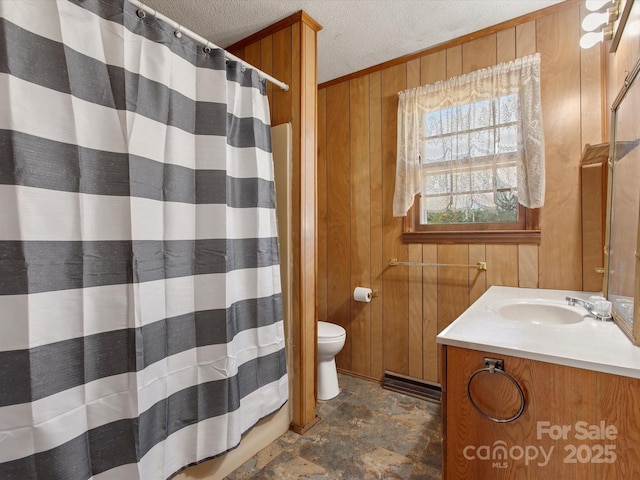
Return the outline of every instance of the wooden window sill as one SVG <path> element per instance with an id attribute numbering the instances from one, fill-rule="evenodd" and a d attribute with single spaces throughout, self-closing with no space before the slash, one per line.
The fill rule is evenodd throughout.
<path id="1" fill-rule="evenodd" d="M 488 243 L 505 244 L 509 243 L 514 244 L 540 244 L 541 238 L 541 230 L 469 230 L 467 231 L 432 231 L 404 232 L 402 236 L 404 243 Z"/>

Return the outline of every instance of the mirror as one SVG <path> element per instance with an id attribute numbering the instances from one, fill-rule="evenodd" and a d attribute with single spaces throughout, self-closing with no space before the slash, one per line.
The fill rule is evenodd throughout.
<path id="1" fill-rule="evenodd" d="M 637 258 L 638 244 L 638 231 L 640 211 L 640 139 L 640 123 L 637 117 L 637 108 L 640 103 L 640 86 L 636 80 L 640 64 L 626 78 L 625 85 L 613 104 L 613 139 L 610 152 L 612 170 L 609 199 L 609 228 L 607 286 L 607 298 L 612 302 L 614 319 L 618 324 L 637 344 L 640 340 L 640 319 L 634 326 L 634 318 L 638 318 L 638 301 L 634 301 L 635 293 L 639 290 Z"/>

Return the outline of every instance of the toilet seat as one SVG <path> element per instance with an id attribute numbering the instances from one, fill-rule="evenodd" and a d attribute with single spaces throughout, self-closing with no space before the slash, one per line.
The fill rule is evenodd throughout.
<path id="1" fill-rule="evenodd" d="M 323 341 L 334 340 L 344 336 L 346 336 L 346 330 L 342 327 L 338 325 L 331 323 L 320 321 L 318 321 L 318 337 L 319 341 Z"/>

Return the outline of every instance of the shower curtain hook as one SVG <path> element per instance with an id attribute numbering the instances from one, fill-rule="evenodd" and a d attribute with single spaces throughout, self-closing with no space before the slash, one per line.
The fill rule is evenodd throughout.
<path id="1" fill-rule="evenodd" d="M 180 25 L 178 25 L 178 29 L 174 32 L 175 37 L 177 38 L 181 38 L 182 36 L 181 30 L 182 26 Z"/>
<path id="2" fill-rule="evenodd" d="M 212 49 L 209 45 L 212 43 L 209 41 L 207 41 L 207 44 L 203 47 L 203 51 L 207 54 L 211 53 Z"/>
<path id="3" fill-rule="evenodd" d="M 141 19 L 146 17 L 146 13 L 144 9 L 144 3 L 140 0 L 139 3 L 140 3 L 140 7 L 138 9 L 136 13 L 139 18 L 141 18 Z"/>

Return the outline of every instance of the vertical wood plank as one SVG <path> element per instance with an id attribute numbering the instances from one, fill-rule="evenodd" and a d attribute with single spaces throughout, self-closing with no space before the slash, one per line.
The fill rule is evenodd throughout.
<path id="1" fill-rule="evenodd" d="M 292 103 L 293 125 L 299 116 L 300 158 L 300 222 L 297 229 L 299 235 L 300 255 L 300 288 L 301 320 L 304 334 L 300 339 L 300 345 L 305 351 L 304 361 L 305 383 L 304 390 L 305 396 L 304 411 L 305 425 L 309 425 L 316 417 L 317 321 L 317 233 L 316 229 L 317 141 L 317 84 L 316 31 L 306 24 L 299 23 L 292 25 L 292 52 L 295 59 L 291 82 L 299 88 L 291 88 L 293 97 Z"/>
<path id="2" fill-rule="evenodd" d="M 490 34 L 464 43 L 462 46 L 462 63 L 463 73 L 466 73 L 496 65 L 496 34 Z"/>
<path id="3" fill-rule="evenodd" d="M 445 49 L 437 52 L 423 56 L 420 60 L 421 62 L 421 85 L 425 85 L 433 83 L 437 81 L 446 79 L 447 75 L 447 53 Z"/>
<path id="4" fill-rule="evenodd" d="M 438 331 L 438 268 L 426 267 L 422 269 L 423 319 L 422 359 L 423 365 L 422 378 L 427 381 L 438 382 L 438 359 L 436 338 Z M 447 78 L 447 50 L 442 50 L 421 57 L 421 76 L 420 81 L 422 85 L 431 84 Z M 422 245 L 423 263 L 437 263 L 437 245 L 429 244 Z"/>
<path id="5" fill-rule="evenodd" d="M 498 63 L 510 61 L 516 59 L 516 29 L 515 27 L 497 32 L 497 49 L 496 60 Z"/>
<path id="6" fill-rule="evenodd" d="M 363 76 L 350 80 L 350 106 L 349 110 L 350 134 L 351 188 L 351 292 L 357 286 L 369 287 L 371 275 L 370 194 L 369 137 L 369 90 L 368 77 Z M 351 371 L 367 377 L 370 373 L 370 303 L 356 302 L 351 296 Z"/>
<path id="7" fill-rule="evenodd" d="M 484 271 L 476 269 L 469 269 L 469 303 L 471 304 L 477 300 L 487 289 L 487 271 Z M 486 248 L 485 244 L 469 244 L 469 264 L 475 264 L 479 262 L 486 261 Z"/>
<path id="8" fill-rule="evenodd" d="M 408 317 L 409 343 L 409 376 L 417 378 L 422 378 L 423 372 L 423 308 L 422 267 L 416 266 L 408 266 L 409 280 L 409 313 Z M 422 246 L 419 244 L 411 244 L 409 247 L 409 261 L 419 263 L 423 262 L 422 255 Z"/>
<path id="9" fill-rule="evenodd" d="M 292 76 L 292 28 L 288 27 L 273 34 L 273 50 L 278 53 L 273 56 L 272 63 L 275 77 L 291 86 Z M 286 123 L 292 120 L 292 94 L 291 90 L 286 92 L 279 88 L 275 88 L 272 93 L 273 97 L 273 109 L 272 116 L 274 124 Z M 294 127 L 294 139 L 296 131 Z"/>
<path id="10" fill-rule="evenodd" d="M 467 269 L 463 268 L 448 267 L 438 268 L 438 333 L 446 327 L 468 308 L 469 304 L 469 278 Z M 437 258 L 439 263 L 465 264 L 469 264 L 469 249 L 467 244 L 442 244 L 438 246 Z"/>
<path id="11" fill-rule="evenodd" d="M 383 247 L 385 264 L 393 257 L 406 262 L 408 256 L 408 248 L 401 240 L 402 224 L 401 218 L 393 217 L 392 207 L 395 183 L 395 177 L 397 126 L 397 93 L 406 88 L 406 65 L 400 64 L 381 71 L 382 127 L 383 195 Z M 383 275 L 383 342 L 384 368 L 393 372 L 408 375 L 408 273 L 406 267 L 387 267 Z"/>
<path id="12" fill-rule="evenodd" d="M 606 205 L 607 177 L 607 165 L 587 165 L 580 168 L 580 178 L 582 221 L 582 289 L 588 291 L 603 291 L 604 276 L 595 270 L 604 266 L 604 252 L 605 235 L 604 222 Z M 580 97 L 582 128 L 582 145 L 602 143 L 607 137 L 606 130 L 608 113 L 603 68 L 605 47 L 580 49 Z M 580 10 L 581 20 L 590 13 L 582 4 Z"/>
<path id="13" fill-rule="evenodd" d="M 462 45 L 457 45 L 446 50 L 447 63 L 446 66 L 446 74 L 447 78 L 460 75 L 463 73 L 462 62 Z"/>
<path id="14" fill-rule="evenodd" d="M 381 296 L 374 299 L 371 303 L 371 355 L 370 376 L 375 379 L 381 379 L 384 371 L 383 362 L 383 312 L 382 277 L 385 266 L 383 254 L 383 203 L 382 186 L 383 182 L 382 173 L 382 149 L 381 86 L 381 76 L 379 71 L 369 75 L 369 128 L 370 182 L 371 222 L 370 226 L 371 244 L 371 289 L 380 292 Z"/>
<path id="15" fill-rule="evenodd" d="M 423 310 L 423 379 L 432 382 L 438 382 L 438 359 L 436 338 L 438 331 L 438 269 L 431 267 L 424 267 L 422 270 Z M 422 258 L 424 263 L 437 263 L 437 245 L 433 244 L 422 244 Z"/>
<path id="16" fill-rule="evenodd" d="M 327 183 L 330 189 L 327 195 L 328 239 L 328 261 L 329 269 L 327 294 L 328 302 L 328 321 L 343 326 L 347 333 L 346 344 L 336 359 L 337 366 L 342 369 L 351 370 L 351 339 L 350 316 L 351 288 L 350 256 L 351 252 L 350 226 L 350 189 L 349 126 L 349 82 L 344 82 L 327 88 Z"/>
<path id="17" fill-rule="evenodd" d="M 289 80 L 284 82 L 290 85 L 289 92 L 284 92 L 278 87 L 274 92 L 274 97 L 279 105 L 279 116 L 284 119 L 288 114 L 288 120 L 282 122 L 291 121 L 292 127 L 292 176 L 294 180 L 292 184 L 292 218 L 294 219 L 295 227 L 292 232 L 292 242 L 294 246 L 295 272 L 293 276 L 295 284 L 294 288 L 299 291 L 295 308 L 299 309 L 295 317 L 300 319 L 300 333 L 298 337 L 301 347 L 301 358 L 304 365 L 308 360 L 308 353 L 303 342 L 307 331 L 307 325 L 305 321 L 305 305 L 306 301 L 303 297 L 305 276 L 304 259 L 302 251 L 302 231 L 304 176 L 304 153 L 303 148 L 304 136 L 303 125 L 305 121 L 301 109 L 301 95 L 302 89 L 301 80 L 300 47 L 300 24 L 294 24 L 287 29 L 288 33 L 282 36 L 280 43 L 287 42 L 289 54 L 288 62 L 274 58 L 274 67 L 278 73 L 281 69 L 284 76 L 288 76 Z M 303 364 L 302 371 L 307 372 Z"/>
<path id="18" fill-rule="evenodd" d="M 261 53 L 260 66 L 261 70 L 270 75 L 273 75 L 273 36 L 270 35 L 260 40 L 260 49 Z M 266 82 L 267 95 L 271 109 L 272 124 L 277 125 L 276 123 L 273 123 L 273 91 L 274 85 L 270 82 Z"/>
<path id="19" fill-rule="evenodd" d="M 261 56 L 260 41 L 253 42 L 255 43 L 250 44 L 245 47 L 244 57 L 243 57 L 245 61 L 256 67 L 261 69 Z"/>
<path id="20" fill-rule="evenodd" d="M 541 217 L 542 240 L 540 245 L 539 282 L 541 288 L 571 289 L 580 290 L 582 285 L 579 166 L 581 154 L 580 122 L 580 24 L 579 5 L 537 19 L 537 44 L 541 54 L 541 96 L 543 107 L 543 121 L 545 134 L 546 176 L 547 180 L 545 202 Z"/>
<path id="21" fill-rule="evenodd" d="M 604 268 L 604 221 L 605 210 L 602 205 L 606 205 L 605 187 L 603 193 L 607 166 L 600 163 L 581 166 L 581 199 L 582 221 L 583 263 L 583 289 L 587 291 L 603 291 L 603 275 L 596 272 L 596 268 Z"/>
<path id="22" fill-rule="evenodd" d="M 423 315 L 422 308 L 422 267 L 408 267 L 408 293 L 409 297 L 408 320 L 408 336 L 409 348 L 408 353 L 409 357 L 408 374 L 413 377 L 422 378 L 423 351 L 422 339 L 423 341 L 422 320 Z M 420 85 L 420 59 L 415 59 L 407 62 L 407 75 L 406 88 L 414 88 Z M 422 249 L 420 244 L 410 244 L 408 248 L 409 250 L 409 261 L 418 263 L 422 262 Z"/>
<path id="23" fill-rule="evenodd" d="M 538 280 L 539 276 L 538 269 L 539 248 L 538 245 L 523 244 L 518 246 L 518 286 L 525 288 L 538 288 Z"/>
<path id="24" fill-rule="evenodd" d="M 327 179 L 327 137 L 326 124 L 327 120 L 326 89 L 322 89 L 318 91 L 318 139 L 317 162 L 318 166 L 317 171 L 317 206 L 318 256 L 318 319 L 325 322 L 328 318 L 327 311 L 328 250 L 327 217 L 327 194 L 328 190 Z"/>
<path id="25" fill-rule="evenodd" d="M 487 286 L 497 285 L 504 286 L 518 286 L 518 245 L 510 245 L 488 244 L 486 248 L 487 274 Z"/>
<path id="26" fill-rule="evenodd" d="M 407 80 L 406 87 L 407 89 L 414 88 L 420 86 L 421 66 L 420 59 L 415 59 L 406 63 L 407 73 Z"/>
<path id="27" fill-rule="evenodd" d="M 603 116 L 606 112 L 606 108 L 603 104 L 604 100 L 604 85 L 602 84 L 603 62 L 603 48 L 591 48 L 589 49 L 580 49 L 581 111 L 581 143 L 583 146 L 587 144 L 597 144 L 603 142 L 603 135 L 602 137 L 604 123 Z M 583 4 L 580 6 L 581 20 L 590 13 Z"/>
<path id="28" fill-rule="evenodd" d="M 537 52 L 536 31 L 536 21 L 531 21 L 516 26 L 516 58 L 517 58 L 533 54 Z"/>

